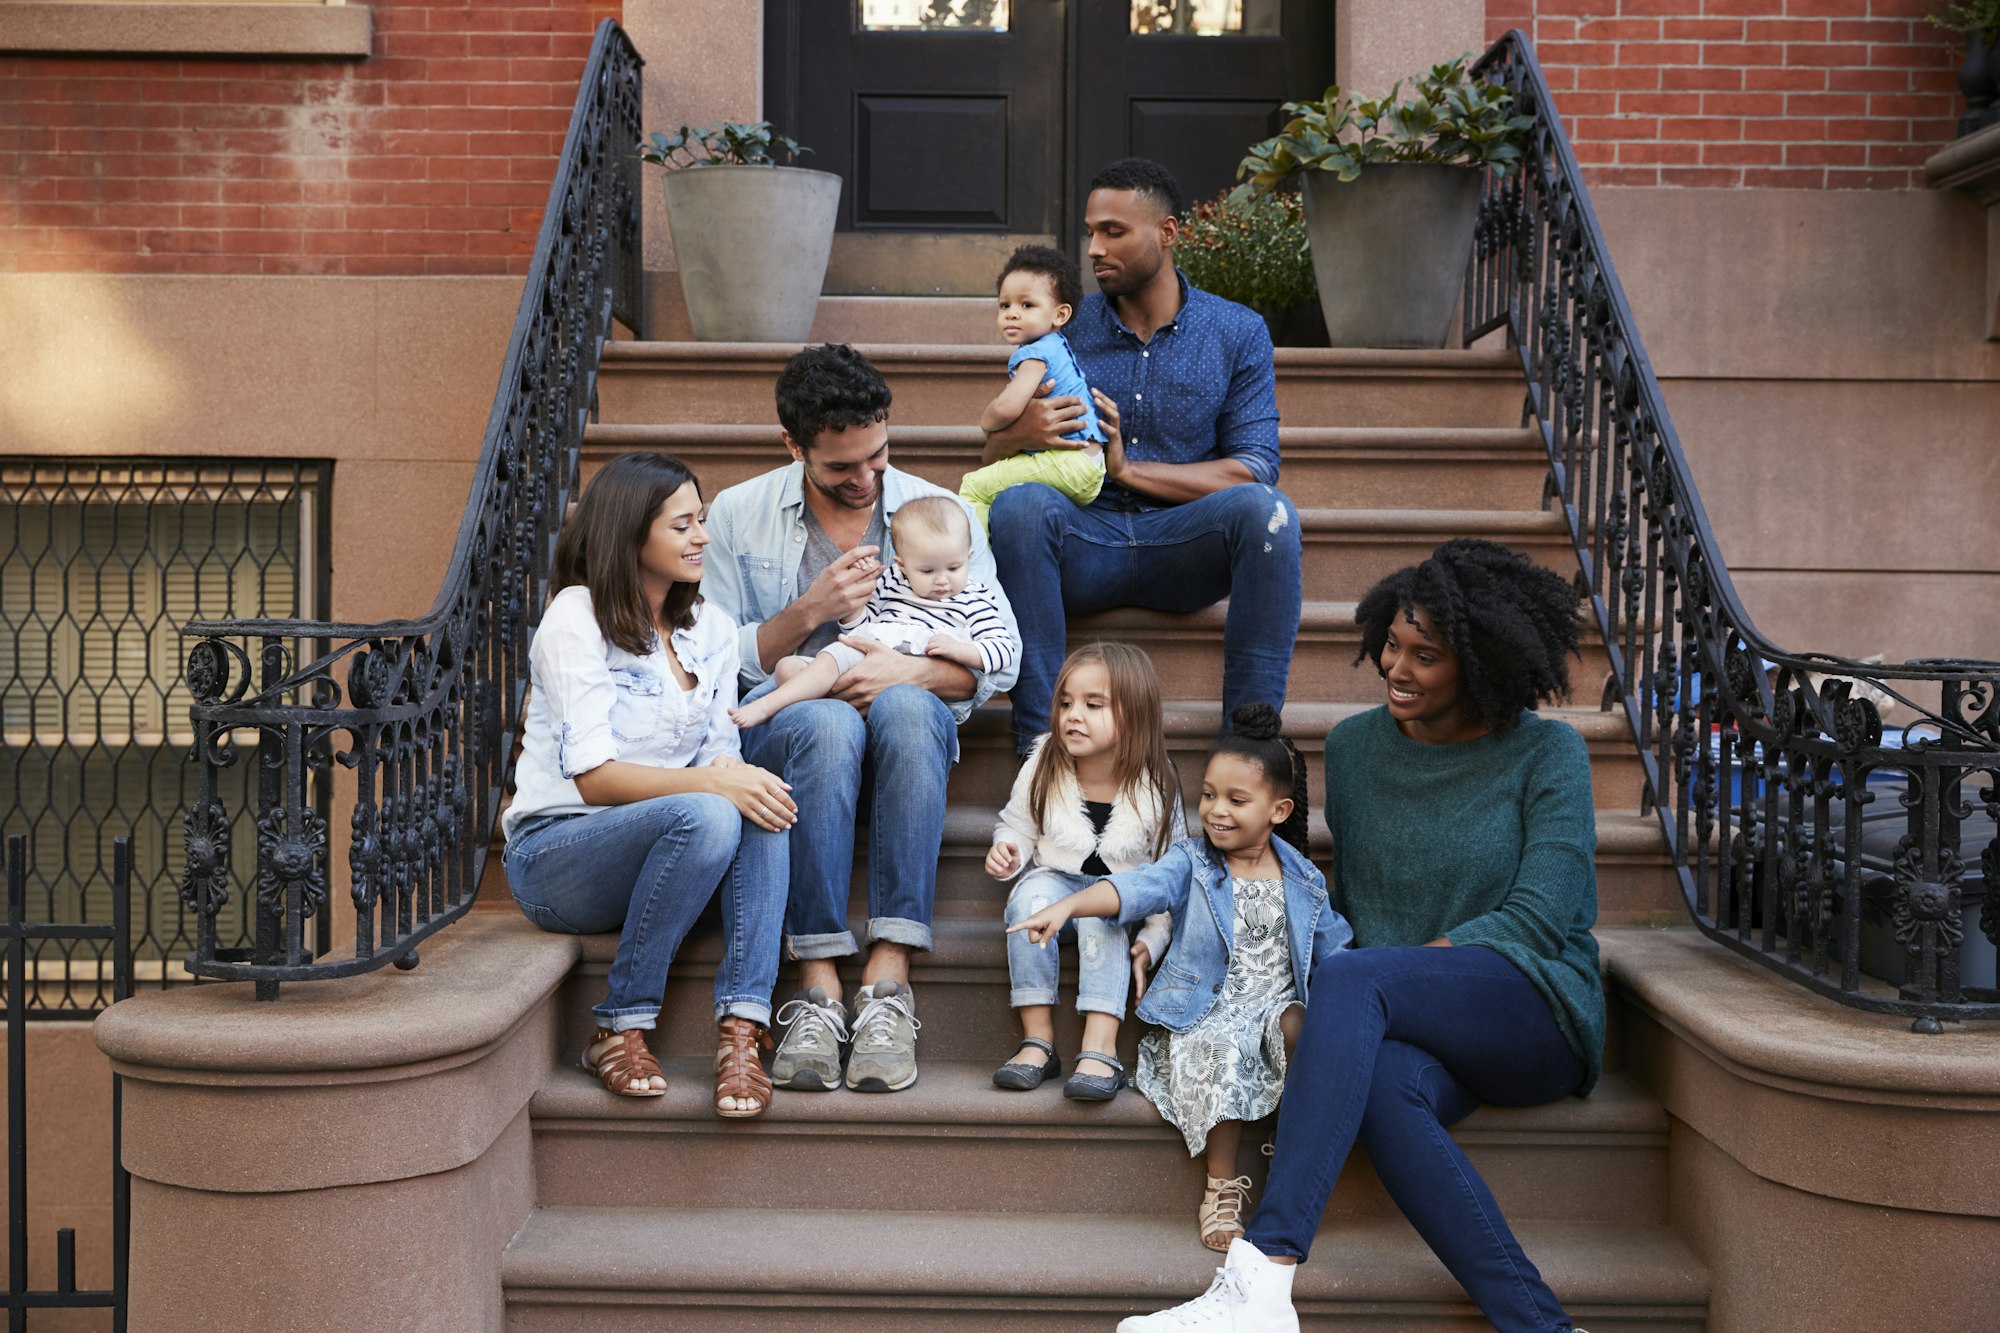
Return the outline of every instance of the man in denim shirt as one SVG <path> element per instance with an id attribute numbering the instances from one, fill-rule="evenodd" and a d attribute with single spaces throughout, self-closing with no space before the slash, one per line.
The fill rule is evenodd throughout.
<path id="1" fill-rule="evenodd" d="M 774 1084 L 795 1089 L 901 1090 L 916 1081 L 914 1004 L 908 974 L 910 952 L 929 948 L 948 771 L 959 755 L 956 726 L 993 692 L 1013 685 L 1014 666 L 987 675 L 940 658 L 909 656 L 864 639 L 842 639 L 865 657 L 841 677 L 831 697 L 794 703 L 742 735 L 744 758 L 785 778 L 797 807 L 785 925 L 787 952 L 801 962 L 801 992 L 776 1015 L 787 1026 L 771 1067 Z M 710 507 L 702 595 L 739 623 L 742 686 L 751 693 L 789 653 L 811 656 L 839 637 L 838 622 L 866 606 L 883 565 L 893 559 L 886 522 L 907 499 L 951 493 L 889 466 L 886 422 L 891 393 L 875 366 L 848 346 L 803 349 L 780 374 L 776 392 L 782 436 L 794 462 L 717 494 Z M 846 911 L 859 806 L 865 798 L 870 829 L 868 955 L 852 1006 L 844 1009 L 835 960 L 858 952 Z M 1013 611 L 998 586 L 991 551 L 973 522 L 970 577 L 991 587 L 1009 635 L 1019 638 Z M 843 1073 L 841 1044 L 850 1043 Z"/>
<path id="2" fill-rule="evenodd" d="M 1107 480 L 1096 501 L 1080 507 L 1047 486 L 1030 483 L 1002 491 L 991 508 L 991 535 L 1002 585 L 1020 614 L 1024 653 L 1011 703 L 1017 748 L 1022 754 L 1048 726 L 1052 684 L 1065 656 L 1066 616 L 1129 606 L 1186 613 L 1229 599 L 1224 638 L 1222 719 L 1245 701 L 1283 705 L 1301 606 L 1301 537 L 1296 509 L 1279 489 L 1278 417 L 1271 341 L 1261 317 L 1244 307 L 1191 287 L 1171 262 L 1181 198 L 1175 179 L 1155 162 L 1130 157 L 1105 168 L 1092 182 L 1084 217 L 1098 293 L 1087 297 L 1066 333 L 1114 439 L 1105 449 Z M 1013 425 L 988 437 L 985 464 L 1027 449 L 1077 447 L 1063 437 L 1084 413 L 1080 398 L 1049 396 L 1032 401 Z"/>

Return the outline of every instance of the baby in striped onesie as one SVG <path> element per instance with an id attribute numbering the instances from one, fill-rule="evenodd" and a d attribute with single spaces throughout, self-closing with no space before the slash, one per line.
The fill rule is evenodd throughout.
<path id="1" fill-rule="evenodd" d="M 870 602 L 855 619 L 840 621 L 844 637 L 867 639 L 902 653 L 943 658 L 988 674 L 1002 669 L 1017 659 L 1019 648 L 986 586 L 969 580 L 972 541 L 969 522 L 960 501 L 943 496 L 928 496 L 906 501 L 889 519 L 893 563 L 882 572 Z M 770 692 L 732 709 L 729 715 L 740 729 L 761 725 L 790 703 L 827 697 L 840 677 L 862 659 L 862 651 L 837 641 L 810 659 L 794 655 L 780 659 L 773 674 L 779 684 Z"/>

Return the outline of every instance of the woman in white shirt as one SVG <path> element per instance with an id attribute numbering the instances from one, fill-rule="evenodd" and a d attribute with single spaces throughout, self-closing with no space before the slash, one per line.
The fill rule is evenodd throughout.
<path id="1" fill-rule="evenodd" d="M 531 684 L 515 798 L 505 817 L 505 866 L 513 894 L 527 916 L 543 929 L 570 933 L 621 932 L 583 1067 L 619 1096 L 660 1097 L 667 1083 L 643 1036 L 657 1023 L 670 961 L 719 885 L 725 945 L 714 983 L 719 1032 L 715 1110 L 727 1118 L 759 1115 L 771 1101 L 771 1085 L 757 1057 L 769 1026 L 789 872 L 788 830 L 797 816 L 785 782 L 744 760 L 728 710 L 737 702 L 738 636 L 733 621 L 698 595 L 707 535 L 698 483 L 683 463 L 662 453 L 634 453 L 613 460 L 592 481 L 558 539 L 554 589 L 530 649 Z"/>

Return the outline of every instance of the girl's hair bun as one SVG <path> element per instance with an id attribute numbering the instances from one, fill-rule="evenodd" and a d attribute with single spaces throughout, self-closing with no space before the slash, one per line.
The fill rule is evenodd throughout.
<path id="1" fill-rule="evenodd" d="M 1280 739 L 1282 728 L 1281 717 L 1277 709 L 1265 702 L 1250 702 L 1238 706 L 1233 712 L 1231 720 L 1232 730 L 1246 739 L 1264 741 Z"/>

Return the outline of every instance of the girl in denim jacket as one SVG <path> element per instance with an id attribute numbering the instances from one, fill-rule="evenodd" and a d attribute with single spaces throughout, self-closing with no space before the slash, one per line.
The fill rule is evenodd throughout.
<path id="1" fill-rule="evenodd" d="M 1020 875 L 1004 909 L 1010 927 L 1096 879 L 1155 860 L 1186 833 L 1177 779 L 1166 755 L 1159 684 L 1149 656 L 1125 644 L 1097 643 L 1072 652 L 1057 678 L 1055 726 L 1035 742 L 1000 816 L 985 868 L 997 880 Z M 1122 924 L 1099 919 L 1078 920 L 1072 927 L 1078 954 L 1077 1007 L 1084 1019 L 1081 1047 L 1063 1095 L 1073 1100 L 1109 1101 L 1124 1084 L 1125 1071 L 1115 1052 L 1129 986 L 1143 995 L 1146 974 L 1167 949 L 1169 919 L 1163 910 L 1148 920 L 1134 943 Z M 1053 1009 L 1060 965 L 1053 951 L 1034 947 L 1023 936 L 1009 935 L 1008 954 L 1012 1003 L 1020 1015 L 1025 1038 L 1012 1059 L 994 1072 L 993 1083 L 1002 1089 L 1031 1090 L 1062 1071 L 1054 1046 Z"/>
<path id="2" fill-rule="evenodd" d="M 1307 790 L 1304 764 L 1295 747 L 1281 738 L 1279 714 L 1267 704 L 1246 704 L 1235 711 L 1232 731 L 1218 740 L 1205 769 L 1199 811 L 1204 837 L 1184 839 L 1153 865 L 1111 875 L 1009 928 L 1040 945 L 1074 917 L 1110 917 L 1127 924 L 1165 908 L 1171 915 L 1172 945 L 1138 1008 L 1139 1017 L 1164 1029 L 1142 1038 L 1136 1086 L 1182 1133 L 1191 1155 L 1205 1154 L 1207 1179 L 1198 1219 L 1203 1245 L 1222 1252 L 1240 1235 L 1251 1181 L 1236 1168 L 1242 1123 L 1274 1111 L 1283 1088 L 1289 1046 L 1296 1036 L 1313 967 L 1352 940 L 1351 927 L 1329 904 L 1325 881 L 1305 856 Z"/>

